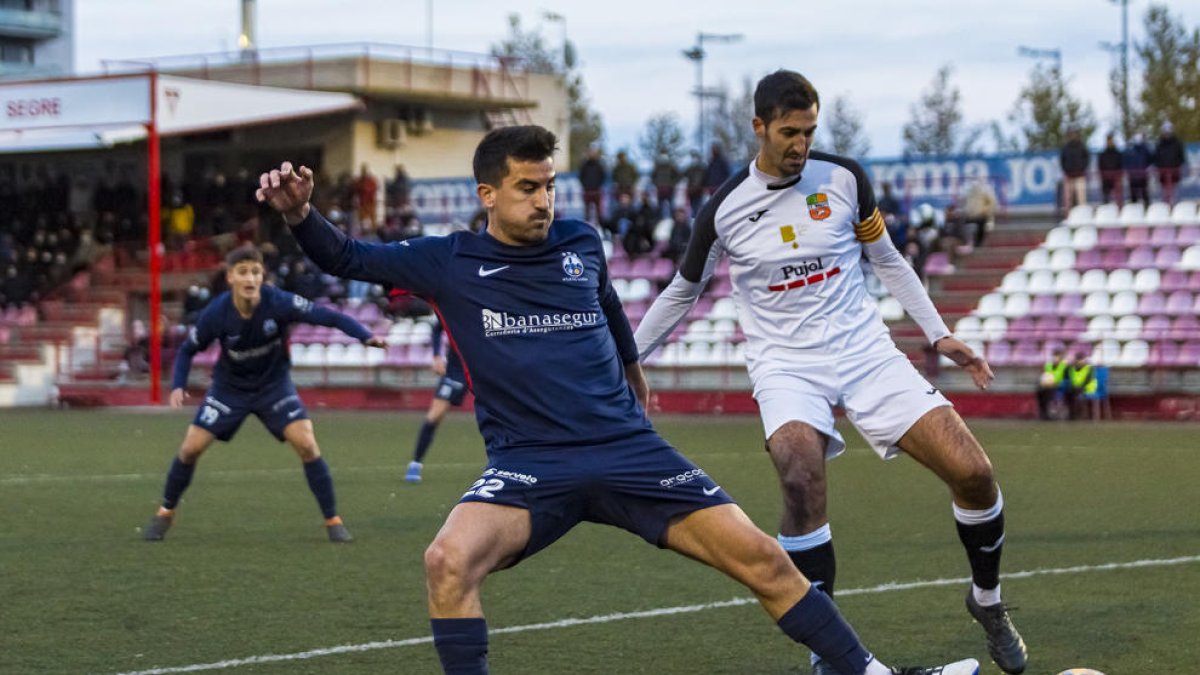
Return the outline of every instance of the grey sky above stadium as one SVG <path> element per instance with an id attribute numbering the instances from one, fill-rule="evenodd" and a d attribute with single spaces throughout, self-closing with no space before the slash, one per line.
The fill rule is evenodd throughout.
<path id="1" fill-rule="evenodd" d="M 560 44 L 564 30 L 577 49 L 592 102 L 605 118 L 607 148 L 634 147 L 644 121 L 655 113 L 674 111 L 689 130 L 696 122 L 695 67 L 680 52 L 695 44 L 697 33 L 741 33 L 740 43 L 707 45 L 705 86 L 724 82 L 737 92 L 744 77 L 756 78 L 781 66 L 799 71 L 811 78 L 826 101 L 843 94 L 864 115 L 874 158 L 899 155 L 902 129 L 910 109 L 943 63 L 955 66 L 953 81 L 961 90 L 967 122 L 979 124 L 1005 116 L 1036 61 L 1018 56 L 1018 46 L 1060 50 L 1073 93 L 1088 100 L 1105 128 L 1116 122 L 1106 77 L 1116 57 L 1101 48 L 1100 42 L 1120 42 L 1121 11 L 1111 0 L 908 0 L 806 0 L 802 2 L 696 3 L 678 0 L 581 2 L 449 0 L 258 0 L 258 39 L 260 48 L 367 41 L 422 46 L 428 44 L 427 9 L 433 7 L 433 47 L 483 53 L 506 34 L 508 13 L 521 13 L 525 28 L 539 28 L 550 44 Z M 101 60 L 235 50 L 240 17 L 238 0 L 85 0 L 77 4 L 77 68 L 94 73 Z M 1171 12 L 1192 28 L 1200 24 L 1200 0 L 1170 0 Z M 1130 29 L 1133 40 L 1141 39 L 1146 0 L 1130 0 Z M 566 17 L 565 23 L 545 20 L 546 9 Z"/>

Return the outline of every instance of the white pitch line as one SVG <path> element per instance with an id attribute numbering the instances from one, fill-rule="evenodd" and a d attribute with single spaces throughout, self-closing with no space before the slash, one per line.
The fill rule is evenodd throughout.
<path id="1" fill-rule="evenodd" d="M 389 640 L 350 645 L 343 645 L 287 654 L 271 654 L 209 663 L 124 672 L 117 675 L 163 675 L 233 668 L 248 665 L 304 660 L 317 657 L 403 647 L 432 643 L 432 636 L 399 640 Z M 594 616 L 585 618 L 570 618 L 550 622 L 489 629 L 489 635 L 516 633 L 607 623 L 618 621 L 692 613 L 715 609 L 756 604 L 757 600 L 750 598 L 736 598 L 724 601 Z M 1128 562 L 1021 571 L 1002 575 L 1004 580 L 1116 570 L 1181 565 L 1200 562 L 1200 555 L 1163 559 L 1146 559 Z M 964 584 L 971 581 L 970 577 L 904 582 L 891 582 L 870 587 L 837 591 L 837 596 L 864 595 L 906 590 Z"/>

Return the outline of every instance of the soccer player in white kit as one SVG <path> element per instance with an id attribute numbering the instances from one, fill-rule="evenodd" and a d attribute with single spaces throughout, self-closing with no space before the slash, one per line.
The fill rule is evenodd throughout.
<path id="1" fill-rule="evenodd" d="M 727 181 L 697 213 L 688 250 L 675 278 L 651 306 L 634 336 L 644 360 L 687 315 L 722 256 L 728 258 L 734 299 L 747 344 L 746 358 L 754 396 L 760 408 L 768 451 L 780 477 L 784 501 L 779 540 L 799 569 L 832 596 L 836 567 L 826 508 L 826 460 L 840 454 L 846 445 L 834 425 L 833 406 L 842 405 L 849 419 L 883 459 L 904 451 L 944 480 L 952 493 L 954 518 L 971 567 L 973 583 L 965 601 L 970 614 L 984 626 L 992 659 L 1007 673 L 1023 673 L 1027 651 L 1000 597 L 999 564 L 1004 536 L 1003 501 L 989 458 L 945 397 L 918 373 L 892 340 L 866 287 L 861 262 L 864 255 L 878 277 L 919 325 L 936 351 L 968 370 L 976 385 L 985 390 L 994 376 L 984 359 L 950 333 L 920 281 L 890 241 L 866 174 L 854 160 L 810 150 L 819 110 L 819 96 L 810 82 L 798 73 L 781 70 L 763 78 L 756 87 L 754 129 L 762 145 L 753 163 Z M 818 660 L 813 673 L 830 672 Z"/>

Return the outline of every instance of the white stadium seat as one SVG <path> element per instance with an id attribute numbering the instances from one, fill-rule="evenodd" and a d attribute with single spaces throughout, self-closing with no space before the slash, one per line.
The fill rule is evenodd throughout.
<path id="1" fill-rule="evenodd" d="M 1007 296 L 1003 313 L 1006 318 L 1015 318 L 1027 315 L 1031 307 L 1031 299 L 1029 295 L 1025 293 L 1018 293 Z"/>
<path id="2" fill-rule="evenodd" d="M 1077 270 L 1071 269 L 1060 270 L 1055 276 L 1054 287 L 1054 293 L 1059 294 L 1079 292 L 1081 280 L 1080 274 Z"/>
<path id="3" fill-rule="evenodd" d="M 709 313 L 709 318 L 716 319 L 737 319 L 737 313 L 736 304 L 732 297 L 718 298 L 714 303 Z"/>
<path id="4" fill-rule="evenodd" d="M 881 299 L 878 304 L 881 317 L 886 321 L 893 321 L 902 319 L 904 316 L 904 312 L 903 308 L 898 300 L 891 295 Z"/>
<path id="5" fill-rule="evenodd" d="M 1134 339 L 1125 343 L 1122 347 L 1119 355 L 1114 365 L 1121 367 L 1137 368 L 1145 365 L 1149 358 L 1149 346 L 1147 342 L 1139 339 Z"/>
<path id="6" fill-rule="evenodd" d="M 1050 252 L 1044 248 L 1037 248 L 1029 251 L 1025 256 L 1022 263 L 1021 268 L 1030 271 L 1035 271 L 1041 269 L 1049 269 Z"/>
<path id="7" fill-rule="evenodd" d="M 1120 227 L 1120 217 L 1119 208 L 1114 204 L 1102 204 L 1096 210 L 1093 220 L 1094 225 L 1101 228 L 1108 227 Z"/>
<path id="8" fill-rule="evenodd" d="M 1131 202 L 1124 205 L 1120 211 L 1119 220 L 1121 225 L 1127 227 L 1133 227 L 1142 226 L 1147 225 L 1145 205 L 1140 202 Z"/>
<path id="9" fill-rule="evenodd" d="M 1090 293 L 1105 290 L 1107 285 L 1107 274 L 1104 270 L 1098 269 L 1092 269 L 1084 272 L 1081 278 L 1079 286 L 1075 291 L 1081 293 Z"/>
<path id="10" fill-rule="evenodd" d="M 1096 316 L 1089 320 L 1086 331 L 1081 334 L 1080 338 L 1085 341 L 1094 342 L 1108 338 L 1112 338 L 1115 330 L 1115 321 L 1111 316 L 1107 315 Z"/>
<path id="11" fill-rule="evenodd" d="M 1094 227 L 1084 226 L 1075 230 L 1071 238 L 1070 247 L 1076 250 L 1086 250 L 1095 247 L 1098 241 L 1098 236 L 1097 231 Z"/>
<path id="12" fill-rule="evenodd" d="M 1091 225 L 1093 222 L 1093 208 L 1088 205 L 1079 205 L 1072 208 L 1067 217 L 1063 222 L 1064 225 L 1075 227 L 1086 225 Z"/>
<path id="13" fill-rule="evenodd" d="M 978 340 L 982 339 L 982 330 L 981 321 L 979 317 L 972 315 L 968 315 L 959 319 L 954 328 L 955 335 L 964 341 Z"/>
<path id="14" fill-rule="evenodd" d="M 1055 274 L 1047 270 L 1037 270 L 1028 275 L 1027 292 L 1033 295 L 1047 294 L 1053 292 L 1055 281 Z"/>
<path id="15" fill-rule="evenodd" d="M 1164 202 L 1153 202 L 1146 211 L 1145 216 L 1145 223 L 1150 226 L 1163 225 L 1171 224 L 1171 209 L 1169 205 Z"/>
<path id="16" fill-rule="evenodd" d="M 1048 232 L 1043 247 L 1053 250 L 1071 247 L 1072 233 L 1068 228 L 1059 226 L 1052 229 Z"/>
<path id="17" fill-rule="evenodd" d="M 1138 271 L 1134 277 L 1133 290 L 1141 294 L 1152 292 L 1158 290 L 1161 285 L 1161 274 L 1159 270 L 1152 268 L 1147 268 Z"/>
<path id="18" fill-rule="evenodd" d="M 1113 294 L 1111 299 L 1110 312 L 1113 316 L 1118 317 L 1135 314 L 1137 310 L 1138 300 L 1138 294 L 1131 290 L 1127 290 Z"/>
<path id="19" fill-rule="evenodd" d="M 1178 268 L 1188 270 L 1200 270 L 1200 243 L 1189 247 L 1184 251 L 1180 260 L 1176 266 Z"/>
<path id="20" fill-rule="evenodd" d="M 1181 201 L 1174 206 L 1171 213 L 1171 222 L 1176 225 L 1193 225 L 1200 224 L 1200 213 L 1198 210 L 1197 203 L 1193 201 Z"/>
<path id="21" fill-rule="evenodd" d="M 1028 286 L 1028 280 L 1029 276 L 1026 272 L 1019 270 L 1015 270 L 1006 274 L 1000 287 L 1000 291 L 1008 294 L 1027 291 Z"/>
<path id="22" fill-rule="evenodd" d="M 1002 339 L 1007 331 L 1008 323 L 1006 318 L 1002 316 L 990 316 L 982 321 L 981 328 L 982 339 L 989 342 Z"/>
<path id="23" fill-rule="evenodd" d="M 1091 358 L 1093 365 L 1113 365 L 1119 361 L 1121 353 L 1121 347 L 1119 342 L 1114 339 L 1106 339 L 1095 345 Z"/>
<path id="24" fill-rule="evenodd" d="M 1141 316 L 1134 314 L 1121 316 L 1117 321 L 1115 328 L 1114 337 L 1119 340 L 1126 341 L 1139 338 L 1142 332 L 1144 323 Z"/>
<path id="25" fill-rule="evenodd" d="M 1105 291 L 1097 291 L 1088 294 L 1085 298 L 1081 313 L 1084 317 L 1091 317 L 1109 314 L 1110 310 L 1110 297 Z"/>
<path id="26" fill-rule="evenodd" d="M 1108 276 L 1105 290 L 1111 293 L 1132 290 L 1134 285 L 1134 275 L 1131 269 L 1115 269 Z"/>
<path id="27" fill-rule="evenodd" d="M 1074 268 L 1075 262 L 1075 252 L 1071 249 L 1060 249 L 1053 252 L 1050 257 L 1049 264 L 1049 269 L 1057 271 L 1065 269 L 1070 269 Z"/>

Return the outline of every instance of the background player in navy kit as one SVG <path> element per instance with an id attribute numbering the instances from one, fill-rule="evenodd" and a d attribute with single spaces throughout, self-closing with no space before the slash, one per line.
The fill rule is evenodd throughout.
<path id="1" fill-rule="evenodd" d="M 405 477 L 406 481 L 416 483 L 421 481 L 421 474 L 424 458 L 431 444 L 437 428 L 451 406 L 459 406 L 463 403 L 467 390 L 466 376 L 461 361 L 452 346 L 447 346 L 444 356 L 442 343 L 443 331 L 440 321 L 435 323 L 431 337 L 433 356 L 431 370 L 441 377 L 434 391 L 434 397 L 426 414 L 417 438 L 413 458 L 408 465 Z"/>
<path id="2" fill-rule="evenodd" d="M 316 442 L 312 424 L 289 376 L 290 362 L 286 337 L 289 324 L 300 322 L 335 327 L 373 347 L 386 347 L 386 342 L 346 315 L 318 306 L 305 298 L 263 284 L 263 257 L 255 247 L 234 249 L 226 258 L 226 278 L 231 289 L 214 299 L 200 316 L 176 357 L 169 405 L 179 409 L 187 398 L 186 387 L 193 357 L 217 339 L 222 351 L 215 367 L 211 385 L 168 472 L 161 507 L 142 533 L 146 541 L 162 540 L 173 521 L 176 506 L 192 479 L 197 461 L 214 440 L 229 441 L 249 414 L 256 415 L 277 439 L 288 442 L 302 461 L 306 478 L 324 517 L 329 539 L 336 544 L 353 540 L 337 512 L 332 477 Z"/>
<path id="3" fill-rule="evenodd" d="M 990 655 L 1006 673 L 1021 673 L 1026 665 L 1026 648 L 1001 601 L 999 571 L 1004 532 L 1003 501 L 987 454 L 941 393 L 920 376 L 896 347 L 866 290 L 860 263 L 864 257 L 940 354 L 963 366 L 981 389 L 994 377 L 986 362 L 948 330 L 917 276 L 891 243 L 865 173 L 855 161 L 810 150 L 820 105 L 816 89 L 800 74 L 783 69 L 763 78 L 756 87 L 753 126 L 762 148 L 752 164 L 725 183 L 699 212 L 681 270 L 648 310 L 635 336 L 644 359 L 687 314 L 722 253 L 728 256 L 738 310 L 747 340 L 747 363 L 763 422 L 767 449 L 778 473 L 785 498 L 779 540 L 803 574 L 832 595 L 836 566 L 826 507 L 826 460 L 845 449 L 831 407 L 843 404 L 848 417 L 884 459 L 903 450 L 942 479 L 951 490 L 953 515 L 973 576 L 966 600 L 968 611 L 985 628 Z M 827 664 L 816 663 L 814 673 L 826 673 Z"/>
<path id="4" fill-rule="evenodd" d="M 714 481 L 653 432 L 640 404 L 649 395 L 628 322 L 608 279 L 601 243 L 592 226 L 579 220 L 553 221 L 555 136 L 541 127 L 529 126 L 494 129 L 477 147 L 474 163 L 478 194 L 488 213 L 487 232 L 410 240 L 394 245 L 369 244 L 348 239 L 310 206 L 312 171 L 287 164 L 262 176 L 258 198 L 282 213 L 304 251 L 322 268 L 338 275 L 397 286 L 431 299 L 472 375 L 476 414 L 488 453 L 489 466 L 456 506 L 424 555 L 434 642 L 445 671 L 458 675 L 487 673 L 487 633 L 480 597 L 481 582 L 492 572 L 512 566 L 554 542 L 582 520 L 616 526 L 720 570 L 749 587 L 785 633 L 811 647 L 845 674 L 893 673 L 867 653 L 826 595 L 815 592 L 774 540 L 759 530 Z M 977 672 L 978 663 L 969 660 L 943 668 L 906 672 L 952 675 Z"/>

